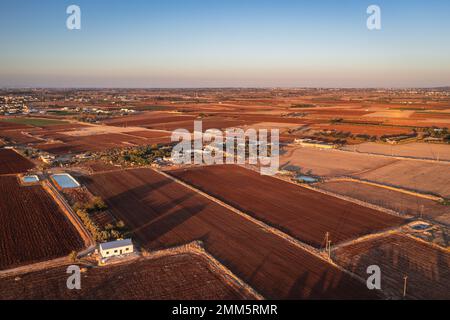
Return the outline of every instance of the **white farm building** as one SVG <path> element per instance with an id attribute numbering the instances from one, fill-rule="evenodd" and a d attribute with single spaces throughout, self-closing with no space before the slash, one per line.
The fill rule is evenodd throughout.
<path id="1" fill-rule="evenodd" d="M 103 243 L 99 245 L 99 251 L 102 258 L 108 258 L 110 257 L 123 255 L 133 253 L 134 249 L 133 244 L 131 239 L 126 239 L 122 240 L 114 241 L 111 242 Z"/>

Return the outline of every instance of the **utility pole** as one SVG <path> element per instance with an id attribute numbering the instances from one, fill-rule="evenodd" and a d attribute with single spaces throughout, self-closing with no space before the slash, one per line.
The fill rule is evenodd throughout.
<path id="1" fill-rule="evenodd" d="M 421 205 L 420 215 L 420 219 L 424 219 L 423 218 L 424 205 Z"/>
<path id="2" fill-rule="evenodd" d="M 329 240 L 328 243 L 328 256 L 331 261 L 331 240 Z"/>
<path id="3" fill-rule="evenodd" d="M 329 232 L 326 232 L 325 239 L 325 251 L 328 256 L 328 257 L 331 261 L 331 243 L 330 236 Z"/>
<path id="4" fill-rule="evenodd" d="M 404 276 L 404 283 L 403 294 L 403 298 L 407 297 L 406 296 L 407 286 L 407 282 L 408 276 Z"/>

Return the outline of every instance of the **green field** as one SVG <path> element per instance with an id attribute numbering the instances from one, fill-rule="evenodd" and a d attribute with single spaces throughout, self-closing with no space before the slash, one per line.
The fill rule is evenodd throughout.
<path id="1" fill-rule="evenodd" d="M 170 109 L 168 106 L 160 105 L 149 105 L 145 106 L 141 106 L 134 108 L 142 111 L 162 111 Z"/>
<path id="2" fill-rule="evenodd" d="M 50 119 L 38 118 L 8 118 L 4 119 L 0 119 L 1 122 L 8 122 L 12 123 L 28 125 L 32 126 L 41 127 L 56 125 L 66 124 L 69 122 L 63 121 Z"/>
<path id="3" fill-rule="evenodd" d="M 62 116 L 71 115 L 75 115 L 78 113 L 69 111 L 63 110 L 50 110 L 46 112 L 49 114 Z"/>

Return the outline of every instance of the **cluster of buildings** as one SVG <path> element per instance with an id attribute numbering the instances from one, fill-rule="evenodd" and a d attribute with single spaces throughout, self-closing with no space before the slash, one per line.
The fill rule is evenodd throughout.
<path id="1" fill-rule="evenodd" d="M 29 99 L 25 97 L 16 97 L 2 96 L 4 97 L 0 97 L 0 114 L 7 115 L 27 114 L 34 113 L 38 112 L 38 110 L 32 108 L 27 105 L 27 103 Z"/>

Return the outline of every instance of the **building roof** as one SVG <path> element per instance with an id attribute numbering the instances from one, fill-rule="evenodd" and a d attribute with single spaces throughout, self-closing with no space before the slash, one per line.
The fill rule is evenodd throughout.
<path id="1" fill-rule="evenodd" d="M 123 239 L 125 240 L 111 241 L 113 242 L 101 243 L 100 245 L 100 249 L 103 250 L 108 250 L 117 248 L 131 245 L 133 244 L 131 239 Z"/>

